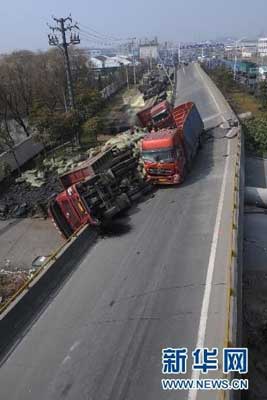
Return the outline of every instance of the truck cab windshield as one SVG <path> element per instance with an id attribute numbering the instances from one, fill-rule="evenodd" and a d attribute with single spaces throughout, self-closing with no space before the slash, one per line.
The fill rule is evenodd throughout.
<path id="1" fill-rule="evenodd" d="M 169 112 L 168 110 L 165 110 L 161 111 L 161 112 L 157 114 L 152 116 L 152 119 L 154 123 L 157 123 L 166 118 L 169 116 Z"/>
<path id="2" fill-rule="evenodd" d="M 174 148 L 172 149 L 161 149 L 153 151 L 143 151 L 142 153 L 142 157 L 144 161 L 153 163 L 156 162 L 174 162 L 177 157 L 176 156 L 177 153 L 175 149 Z"/>

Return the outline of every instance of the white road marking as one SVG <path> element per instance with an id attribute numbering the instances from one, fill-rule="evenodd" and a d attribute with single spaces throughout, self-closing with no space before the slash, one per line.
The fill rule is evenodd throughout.
<path id="1" fill-rule="evenodd" d="M 212 116 L 202 119 L 204 123 L 205 122 L 206 122 L 216 118 L 222 115 L 219 113 L 215 114 L 212 115 Z"/>
<path id="2" fill-rule="evenodd" d="M 230 141 L 228 141 L 227 150 L 228 157 L 227 157 L 225 165 L 223 179 L 217 211 L 215 224 L 213 234 L 210 254 L 206 278 L 204 294 L 202 302 L 201 312 L 197 339 L 196 348 L 202 348 L 204 347 L 209 309 L 211 293 L 213 277 L 215 266 L 216 254 L 219 236 L 219 231 L 221 223 L 223 206 L 226 187 L 226 181 L 229 167 L 230 153 Z M 197 390 L 191 389 L 188 394 L 188 400 L 196 400 L 198 392 Z M 199 379 L 200 375 L 200 370 L 194 370 L 191 375 L 191 379 Z"/>
<path id="3" fill-rule="evenodd" d="M 63 365 L 69 361 L 70 359 L 71 361 L 71 358 L 68 354 L 63 360 L 61 364 Z"/>
<path id="4" fill-rule="evenodd" d="M 70 348 L 70 352 L 71 352 L 80 345 L 80 342 L 79 341 L 75 341 L 74 343 Z"/>

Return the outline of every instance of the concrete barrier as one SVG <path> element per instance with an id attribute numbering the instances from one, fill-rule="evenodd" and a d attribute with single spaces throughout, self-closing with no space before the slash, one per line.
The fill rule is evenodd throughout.
<path id="1" fill-rule="evenodd" d="M 0 357 L 3 358 L 8 352 L 14 342 L 17 341 L 24 329 L 33 323 L 43 309 L 49 302 L 51 295 L 62 285 L 66 278 L 72 273 L 73 269 L 78 267 L 80 261 L 87 250 L 95 241 L 97 237 L 97 231 L 90 227 L 84 226 L 79 232 L 75 234 L 67 241 L 65 245 L 52 255 L 42 270 L 19 291 L 14 298 L 4 309 L 0 315 Z"/>
<path id="2" fill-rule="evenodd" d="M 229 257 L 228 270 L 227 295 L 226 303 L 227 311 L 227 316 L 224 347 L 242 347 L 242 284 L 243 262 L 243 227 L 245 174 L 244 161 L 244 141 L 242 131 L 240 128 L 237 138 L 233 185 L 232 217 L 231 232 L 231 245 Z M 223 399 L 232 400 L 236 400 L 240 398 L 241 394 L 233 391 L 229 392 L 223 391 L 222 396 Z M 239 378 L 241 377 L 233 375 L 227 376 L 228 379 Z"/>

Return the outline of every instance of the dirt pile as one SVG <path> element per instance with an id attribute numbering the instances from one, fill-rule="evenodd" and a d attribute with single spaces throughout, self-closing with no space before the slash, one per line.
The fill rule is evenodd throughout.
<path id="1" fill-rule="evenodd" d="M 47 217 L 47 206 L 49 198 L 55 193 L 59 193 L 62 189 L 61 185 L 56 175 L 49 174 L 43 183 L 40 187 L 32 186 L 29 182 L 13 183 L 9 187 L 4 193 L 0 194 L 0 218 L 4 219 L 9 218 L 20 218 L 33 215 L 43 217 Z"/>

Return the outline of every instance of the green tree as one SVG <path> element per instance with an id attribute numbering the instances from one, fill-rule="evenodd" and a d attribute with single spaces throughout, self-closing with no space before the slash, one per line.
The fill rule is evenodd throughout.
<path id="1" fill-rule="evenodd" d="M 11 133 L 11 131 L 8 116 L 8 105 L 6 104 L 5 103 L 5 107 L 0 115 L 0 148 L 9 150 L 13 155 L 19 174 L 21 174 L 20 164 L 19 163 L 16 155 L 15 148 L 15 141 Z"/>
<path id="2" fill-rule="evenodd" d="M 90 118 L 82 124 L 82 130 L 81 135 L 82 133 L 82 138 L 81 140 L 82 144 L 95 144 L 97 141 L 97 134 L 101 131 L 102 127 L 101 119 L 98 117 L 94 117 Z"/>
<path id="3" fill-rule="evenodd" d="M 260 155 L 265 155 L 267 152 L 267 116 L 265 115 L 259 117 L 254 117 L 252 120 L 244 121 L 243 125 L 243 129 L 245 134 L 245 138 L 246 148 L 250 151 L 254 152 Z"/>
<path id="4" fill-rule="evenodd" d="M 31 124 L 35 129 L 35 133 L 34 134 L 37 140 L 44 144 L 45 149 L 47 146 L 52 147 L 57 144 L 64 143 L 68 141 L 72 141 L 79 136 L 81 121 L 78 111 L 61 112 L 57 111 L 51 111 L 49 108 L 38 105 L 33 108 L 30 118 Z"/>
<path id="5" fill-rule="evenodd" d="M 81 119 L 84 123 L 88 118 L 94 117 L 93 116 L 100 111 L 101 107 L 103 104 L 103 100 L 99 91 L 95 90 L 81 89 L 79 95 L 77 96 L 76 107 L 79 113 Z"/>
<path id="6" fill-rule="evenodd" d="M 262 82 L 261 82 L 259 86 L 259 97 L 261 104 L 262 108 L 265 109 L 267 108 L 267 82 L 266 80 Z"/>

